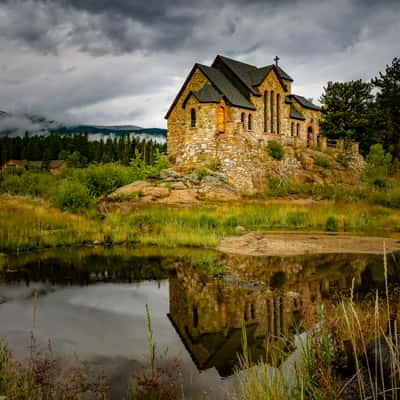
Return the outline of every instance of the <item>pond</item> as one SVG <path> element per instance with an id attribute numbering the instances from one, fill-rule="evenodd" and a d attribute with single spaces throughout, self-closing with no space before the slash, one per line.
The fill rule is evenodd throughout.
<path id="1" fill-rule="evenodd" d="M 278 257 L 253 257 L 223 254 L 212 251 L 180 249 L 167 250 L 147 248 L 96 248 L 62 249 L 22 255 L 3 260 L 4 266 L 0 275 L 0 339 L 5 340 L 19 358 L 28 355 L 31 333 L 42 346 L 50 340 L 53 351 L 62 359 L 70 359 L 76 356 L 103 371 L 110 381 L 110 399 L 123 399 L 129 381 L 148 365 L 146 303 L 149 307 L 160 364 L 167 368 L 178 363 L 183 377 L 183 390 L 187 399 L 223 399 L 225 394 L 233 391 L 235 382 L 234 371 L 238 366 L 238 355 L 241 351 L 242 323 L 246 326 L 249 351 L 254 361 L 273 357 L 273 353 L 292 349 L 298 329 L 298 322 L 306 308 L 347 292 L 354 285 L 356 299 L 362 300 L 376 289 L 384 290 L 385 286 L 382 255 L 333 254 Z M 388 255 L 390 285 L 399 286 L 399 258 L 397 254 Z M 266 353 L 266 342 L 273 344 Z"/>

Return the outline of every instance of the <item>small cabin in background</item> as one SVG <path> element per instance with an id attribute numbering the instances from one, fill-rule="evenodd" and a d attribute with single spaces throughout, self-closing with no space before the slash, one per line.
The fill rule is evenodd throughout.
<path id="1" fill-rule="evenodd" d="M 47 162 L 41 161 L 16 160 L 15 160 L 9 160 L 1 166 L 0 171 L 3 172 L 11 172 L 16 171 L 14 172 L 25 170 L 42 170 L 47 169 L 51 174 L 56 174 L 62 171 L 67 165 L 66 160 L 51 160 Z"/>

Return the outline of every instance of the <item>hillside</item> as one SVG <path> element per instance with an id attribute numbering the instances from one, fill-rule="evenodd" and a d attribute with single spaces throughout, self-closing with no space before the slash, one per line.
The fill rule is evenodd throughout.
<path id="1" fill-rule="evenodd" d="M 44 135 L 49 134 L 50 132 L 62 135 L 67 135 L 84 132 L 89 134 L 92 139 L 97 139 L 109 137 L 115 137 L 124 136 L 129 134 L 133 136 L 148 140 L 153 140 L 159 142 L 165 142 L 167 129 L 153 128 L 145 128 L 135 125 L 90 125 L 84 124 L 70 125 L 66 124 L 40 116 L 31 114 L 14 114 L 0 110 L 0 136 L 21 136 L 28 132 L 29 134 Z"/>

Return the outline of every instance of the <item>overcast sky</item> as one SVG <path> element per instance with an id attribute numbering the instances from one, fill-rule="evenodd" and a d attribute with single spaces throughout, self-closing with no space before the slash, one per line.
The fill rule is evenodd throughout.
<path id="1" fill-rule="evenodd" d="M 343 81 L 360 78 L 369 79 L 385 68 L 395 56 L 400 56 L 400 0 L 307 0 L 301 1 L 279 0 L 217 0 L 46 0 L 0 0 L 0 110 L 36 112 L 55 119 L 100 124 L 133 124 L 148 127 L 166 127 L 164 115 L 195 61 L 210 64 L 218 53 L 259 66 L 271 64 L 275 55 L 281 57 L 280 66 L 294 78 L 293 92 L 318 100 L 326 81 Z"/>

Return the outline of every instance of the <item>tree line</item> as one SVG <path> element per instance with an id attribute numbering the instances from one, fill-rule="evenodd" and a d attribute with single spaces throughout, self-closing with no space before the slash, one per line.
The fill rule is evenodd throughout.
<path id="1" fill-rule="evenodd" d="M 104 163 L 117 161 L 124 165 L 128 165 L 138 152 L 146 164 L 152 164 L 155 158 L 157 151 L 162 153 L 166 151 L 166 144 L 160 144 L 153 141 L 148 141 L 128 136 L 124 137 L 103 139 L 99 140 L 89 140 L 89 135 L 86 133 L 81 133 L 70 136 L 64 136 L 56 134 L 51 134 L 47 136 L 30 136 L 27 132 L 24 137 L 6 137 L 0 138 L 0 165 L 11 159 L 47 162 L 46 161 L 58 159 L 67 160 L 71 166 L 84 166 L 92 162 Z"/>
<path id="2" fill-rule="evenodd" d="M 361 151 L 364 155 L 368 153 L 371 145 L 381 144 L 385 150 L 391 153 L 393 160 L 400 160 L 400 58 L 394 58 L 391 65 L 387 65 L 384 72 L 379 72 L 378 76 L 367 82 L 360 79 L 347 82 L 328 82 L 321 97 L 323 117 L 321 124 L 321 134 L 333 139 L 343 138 L 359 142 Z"/>

